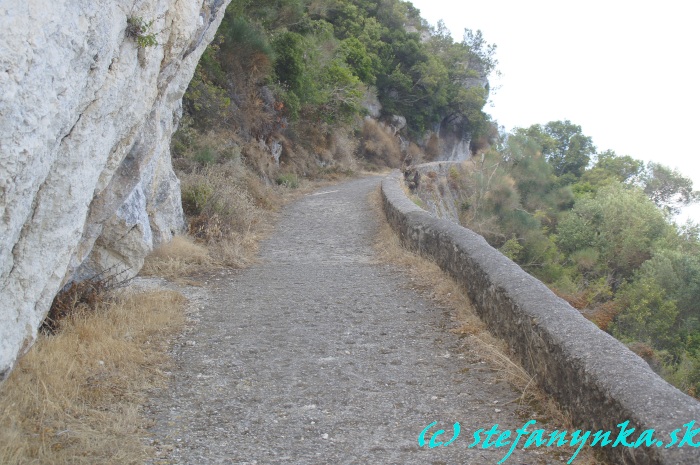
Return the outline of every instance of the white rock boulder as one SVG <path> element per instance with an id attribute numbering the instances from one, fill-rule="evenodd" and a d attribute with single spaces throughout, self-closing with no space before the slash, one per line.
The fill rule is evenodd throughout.
<path id="1" fill-rule="evenodd" d="M 134 275 L 141 266 L 146 253 L 184 227 L 178 183 L 170 163 L 169 143 L 180 114 L 182 97 L 200 57 L 218 27 L 229 0 L 70 0 L 30 1 L 0 0 L 0 381 L 6 377 L 17 358 L 30 347 L 55 294 L 70 280 L 84 278 L 111 266 L 127 268 Z M 141 32 L 143 36 L 154 34 L 156 46 L 139 47 L 135 37 L 127 35 L 127 18 L 141 18 L 151 26 Z"/>

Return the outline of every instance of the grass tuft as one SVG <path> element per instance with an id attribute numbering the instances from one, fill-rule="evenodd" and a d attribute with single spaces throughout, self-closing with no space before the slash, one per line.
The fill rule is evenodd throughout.
<path id="1" fill-rule="evenodd" d="M 171 279 L 176 279 L 210 269 L 214 261 L 210 256 L 208 250 L 201 245 L 194 243 L 191 239 L 184 236 L 175 236 L 171 242 L 162 245 L 153 251 L 146 259 L 140 274 L 144 276 L 159 276 Z"/>

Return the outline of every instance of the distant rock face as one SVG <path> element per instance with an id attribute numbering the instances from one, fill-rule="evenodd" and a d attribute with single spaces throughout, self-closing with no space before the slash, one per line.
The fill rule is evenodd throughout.
<path id="1" fill-rule="evenodd" d="M 470 145 L 471 141 L 471 135 L 462 129 L 463 125 L 462 118 L 463 117 L 459 116 L 455 118 L 446 118 L 441 124 L 438 132 L 440 143 L 440 156 L 439 160 L 446 161 L 465 161 L 471 157 Z"/>
<path id="2" fill-rule="evenodd" d="M 439 157 L 434 161 L 464 161 L 471 158 L 471 134 L 464 130 L 464 116 L 460 115 L 452 115 L 443 119 L 441 123 L 435 128 L 435 132 L 438 136 L 440 142 L 439 151 Z M 482 66 L 478 64 L 473 64 L 473 70 L 477 74 L 473 77 L 467 78 L 461 83 L 465 88 L 480 87 L 484 89 L 488 92 L 488 79 Z"/>
<path id="3" fill-rule="evenodd" d="M 2 2 L 0 10 L 0 238 L 0 381 L 6 377 L 16 360 L 31 344 L 55 294 L 69 281 L 89 277 L 109 267 L 128 268 L 131 275 L 139 271 L 146 253 L 184 227 L 178 181 L 171 168 L 169 144 L 181 111 L 181 99 L 203 51 L 212 38 L 230 0 L 147 0 L 140 2 L 121 0 L 54 0 L 50 2 Z M 141 34 L 154 34 L 159 45 L 139 48 L 134 37 L 126 33 L 129 16 L 153 23 Z"/>

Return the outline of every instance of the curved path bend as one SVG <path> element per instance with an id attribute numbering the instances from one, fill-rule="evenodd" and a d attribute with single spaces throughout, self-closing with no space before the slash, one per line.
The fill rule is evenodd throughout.
<path id="1" fill-rule="evenodd" d="M 367 197 L 379 185 L 379 177 L 357 179 L 310 194 L 285 209 L 273 235 L 262 246 L 259 263 L 243 271 L 219 273 L 208 280 L 206 305 L 198 312 L 196 328 L 175 344 L 177 365 L 171 376 L 172 388 L 153 401 L 156 443 L 169 452 L 154 463 L 208 464 L 495 464 L 507 453 L 508 447 L 496 449 L 469 448 L 474 430 L 499 424 L 501 429 L 517 429 L 529 418 L 517 408 L 517 394 L 500 381 L 459 336 L 448 330 L 456 324 L 449 312 L 417 294 L 401 271 L 376 261 L 372 246 L 378 222 Z M 451 433 L 453 422 L 461 423 L 461 436 L 450 447 L 418 448 L 418 434 L 434 420 Z M 513 465 L 559 463 L 569 459 L 568 451 L 543 449 L 517 450 L 504 463 Z"/>

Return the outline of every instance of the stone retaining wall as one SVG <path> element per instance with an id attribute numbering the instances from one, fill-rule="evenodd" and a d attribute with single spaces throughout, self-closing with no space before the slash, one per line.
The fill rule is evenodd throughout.
<path id="1" fill-rule="evenodd" d="M 687 429 L 684 425 L 692 421 L 699 422 L 690 428 L 700 428 L 700 404 L 664 381 L 640 358 L 621 343 L 588 321 L 566 302 L 555 295 L 543 284 L 493 248 L 478 234 L 448 221 L 439 219 L 421 209 L 406 197 L 401 185 L 401 174 L 397 170 L 382 181 L 382 200 L 387 219 L 406 247 L 436 261 L 440 267 L 462 283 L 469 295 L 477 312 L 492 333 L 505 340 L 520 363 L 536 380 L 545 392 L 553 396 L 571 416 L 578 429 L 612 431 L 611 440 L 615 440 L 620 429 L 617 425 L 629 420 L 629 426 L 637 429 L 627 442 L 634 442 L 642 430 L 655 429 L 654 438 L 664 441 L 663 447 L 604 447 L 615 464 L 700 464 L 700 450 L 688 445 L 678 448 Z M 678 430 L 676 444 L 668 448 L 673 430 Z M 700 431 L 691 442 L 700 444 Z"/>

